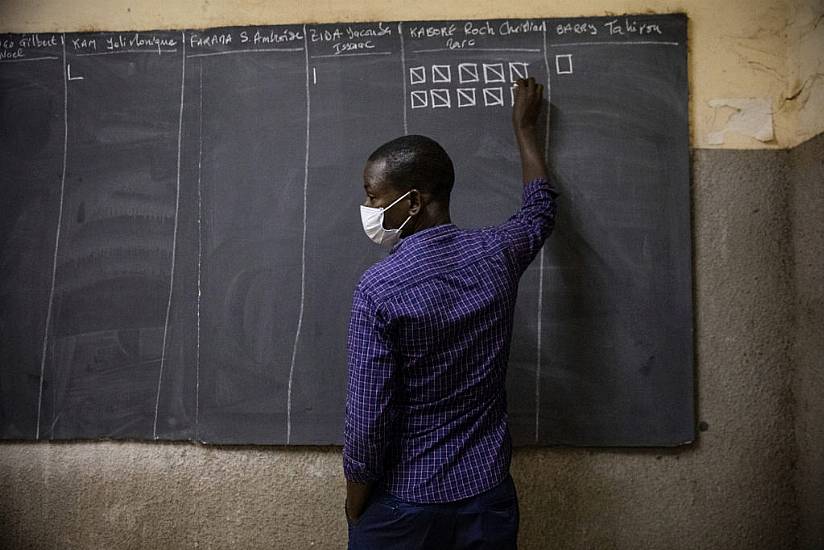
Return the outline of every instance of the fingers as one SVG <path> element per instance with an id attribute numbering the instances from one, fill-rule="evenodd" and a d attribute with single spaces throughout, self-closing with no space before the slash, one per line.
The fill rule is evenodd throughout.
<path id="1" fill-rule="evenodd" d="M 543 84 L 538 84 L 532 76 L 526 79 L 518 78 L 515 84 L 517 88 L 516 95 L 522 95 L 531 100 L 540 100 L 543 96 L 544 87 Z"/>
<path id="2" fill-rule="evenodd" d="M 537 83 L 534 77 L 530 77 L 526 79 L 518 79 L 515 83 L 516 88 L 512 116 L 513 127 L 518 131 L 529 128 L 533 128 L 536 124 L 541 108 L 543 97 L 544 86 Z"/>

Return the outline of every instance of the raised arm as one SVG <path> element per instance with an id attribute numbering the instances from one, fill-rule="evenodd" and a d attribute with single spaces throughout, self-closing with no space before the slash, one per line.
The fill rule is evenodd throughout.
<path id="1" fill-rule="evenodd" d="M 543 86 L 535 82 L 534 78 L 518 80 L 512 116 L 513 126 L 519 149 L 522 164 L 523 190 L 523 200 L 521 208 L 506 222 L 499 227 L 502 236 L 520 273 L 524 271 L 542 247 L 545 240 L 553 230 L 557 209 L 556 197 L 557 193 L 549 181 L 544 153 L 537 138 L 538 115 L 541 109 L 543 97 Z"/>
<path id="2" fill-rule="evenodd" d="M 537 138 L 537 122 L 543 99 L 544 85 L 536 83 L 535 78 L 531 77 L 527 79 L 518 79 L 516 83 L 515 99 L 512 114 L 513 127 L 518 145 L 521 159 L 523 183 L 526 184 L 538 178 L 546 178 L 547 170 L 544 155 Z"/>

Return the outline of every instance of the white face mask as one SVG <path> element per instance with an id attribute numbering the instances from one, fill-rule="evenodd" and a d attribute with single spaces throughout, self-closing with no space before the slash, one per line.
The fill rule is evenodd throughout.
<path id="1" fill-rule="evenodd" d="M 384 217 L 384 212 L 396 204 L 412 192 L 408 191 L 385 208 L 368 207 L 363 205 L 360 206 L 363 229 L 368 237 L 374 242 L 385 247 L 390 248 L 394 246 L 400 238 L 401 231 L 406 224 L 411 219 L 410 215 L 398 229 L 386 229 L 383 227 Z"/>

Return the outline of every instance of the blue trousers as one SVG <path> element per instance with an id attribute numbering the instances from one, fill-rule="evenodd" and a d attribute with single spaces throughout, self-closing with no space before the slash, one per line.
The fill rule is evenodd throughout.
<path id="1" fill-rule="evenodd" d="M 377 487 L 372 494 L 363 513 L 356 521 L 349 521 L 349 550 L 408 550 L 436 549 L 440 550 L 457 549 L 497 550 L 516 549 L 519 518 L 517 493 L 510 475 L 501 484 L 479 495 L 458 501 L 446 503 L 424 504 L 406 502 Z"/>

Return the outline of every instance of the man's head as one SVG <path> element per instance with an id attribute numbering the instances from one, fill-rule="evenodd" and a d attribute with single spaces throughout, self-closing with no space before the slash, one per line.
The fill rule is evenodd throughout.
<path id="1" fill-rule="evenodd" d="M 367 196 L 364 206 L 384 208 L 406 193 L 411 192 L 403 200 L 385 212 L 384 227 L 388 229 L 400 227 L 406 218 L 411 216 L 413 221 L 404 227 L 403 234 L 407 235 L 421 229 L 449 221 L 449 200 L 454 181 L 454 169 L 450 157 L 438 143 L 427 137 L 419 135 L 408 135 L 397 138 L 382 145 L 370 155 L 364 169 L 364 188 Z"/>
<path id="2" fill-rule="evenodd" d="M 436 141 L 421 135 L 406 135 L 383 144 L 369 156 L 368 163 L 380 164 L 382 179 L 397 191 L 404 193 L 412 189 L 432 195 L 434 199 L 447 202 L 454 183 L 454 170 L 452 162 L 445 150 Z"/>

